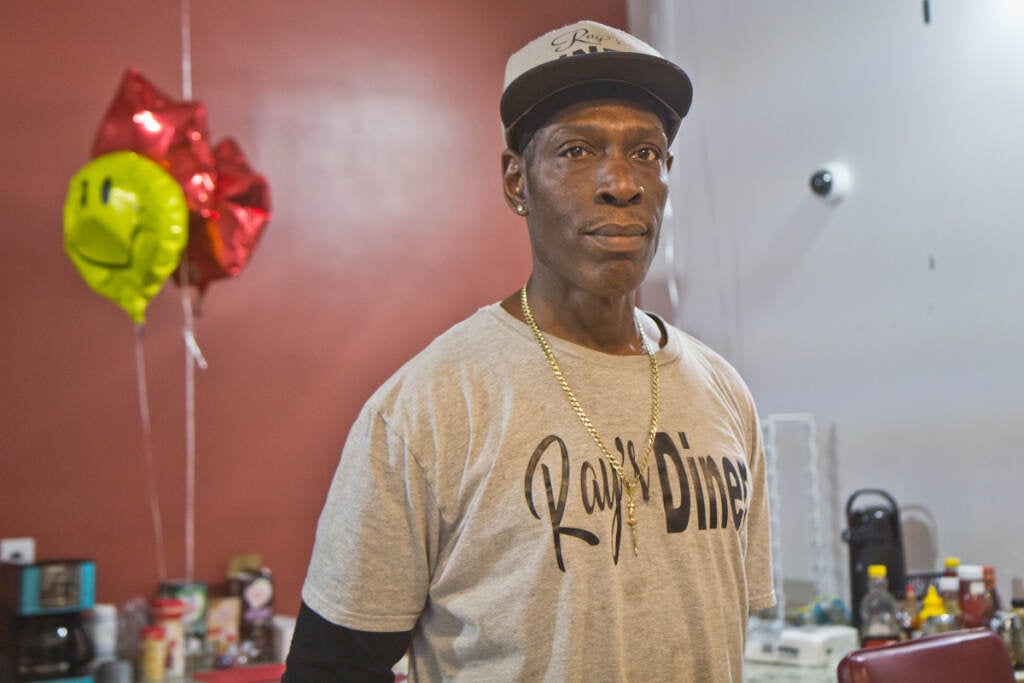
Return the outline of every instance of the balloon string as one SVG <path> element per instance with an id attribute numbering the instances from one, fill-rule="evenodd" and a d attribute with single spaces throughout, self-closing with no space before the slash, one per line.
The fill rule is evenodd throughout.
<path id="1" fill-rule="evenodd" d="M 186 579 L 191 582 L 194 578 L 195 546 L 195 494 L 196 488 L 195 365 L 205 370 L 207 363 L 195 337 L 193 314 L 188 288 L 187 272 L 188 268 L 187 255 L 183 255 L 181 269 L 181 287 L 184 322 L 183 335 L 185 347 L 185 402 L 186 424 L 186 494 L 185 517 Z"/>
<path id="2" fill-rule="evenodd" d="M 182 54 L 181 58 L 183 99 L 187 101 L 192 99 L 191 49 L 190 12 L 190 0 L 181 0 L 181 32 Z"/>
<path id="3" fill-rule="evenodd" d="M 157 486 L 147 384 L 145 369 L 145 361 L 143 340 L 144 336 L 144 327 L 140 324 L 135 324 L 135 353 L 140 415 L 143 433 L 143 450 L 147 479 L 148 492 L 156 549 L 157 572 L 160 581 L 165 581 L 167 577 L 162 523 Z"/>
<path id="4" fill-rule="evenodd" d="M 195 412 L 195 364 L 206 370 L 207 364 L 195 337 L 192 305 L 189 292 L 187 251 L 183 253 L 179 270 L 184 321 L 183 335 L 185 347 L 185 400 L 186 434 L 186 479 L 185 528 L 186 580 L 191 582 L 195 575 L 195 501 L 196 479 Z M 182 90 L 183 100 L 192 100 L 190 0 L 181 0 L 181 46 Z"/>

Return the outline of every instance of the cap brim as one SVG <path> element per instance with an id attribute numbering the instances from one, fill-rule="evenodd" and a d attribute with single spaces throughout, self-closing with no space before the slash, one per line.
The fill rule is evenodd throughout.
<path id="1" fill-rule="evenodd" d="M 688 113 L 692 100 L 692 84 L 686 73 L 675 64 L 657 56 L 635 53 L 607 51 L 603 52 L 563 58 L 541 64 L 523 73 L 507 86 L 501 98 L 500 113 L 507 132 L 511 132 L 520 120 L 542 101 L 563 90 L 581 84 L 603 81 L 623 83 L 642 89 L 663 105 L 674 118 L 681 120 Z M 676 131 L 666 131 L 670 142 Z"/>

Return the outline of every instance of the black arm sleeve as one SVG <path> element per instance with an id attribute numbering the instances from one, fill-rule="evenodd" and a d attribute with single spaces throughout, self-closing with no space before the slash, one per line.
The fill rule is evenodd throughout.
<path id="1" fill-rule="evenodd" d="M 369 632 L 350 629 L 327 621 L 303 602 L 300 608 L 290 649 L 286 662 L 286 671 L 280 683 L 392 683 L 394 679 L 391 669 L 407 650 L 411 640 L 411 632 Z"/>

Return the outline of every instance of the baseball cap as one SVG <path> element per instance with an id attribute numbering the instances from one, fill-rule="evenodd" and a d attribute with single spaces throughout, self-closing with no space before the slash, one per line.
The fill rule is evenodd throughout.
<path id="1" fill-rule="evenodd" d="M 637 100 L 648 106 L 662 119 L 668 141 L 672 141 L 692 102 L 692 85 L 686 73 L 645 42 L 626 32 L 594 21 L 584 20 L 551 31 L 535 39 L 510 56 L 507 61 L 500 110 L 506 142 L 512 148 L 521 151 L 534 131 L 559 109 L 575 102 L 602 97 L 620 97 Z"/>

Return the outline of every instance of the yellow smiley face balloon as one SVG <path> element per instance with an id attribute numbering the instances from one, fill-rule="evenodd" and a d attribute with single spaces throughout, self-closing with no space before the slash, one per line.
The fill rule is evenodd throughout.
<path id="1" fill-rule="evenodd" d="M 188 208 L 180 184 L 157 163 L 139 154 L 123 151 L 100 156 L 80 169 L 71 179 L 63 213 L 65 250 L 81 275 L 92 289 L 113 301 L 126 311 L 136 324 L 144 322 L 146 308 L 168 277 L 177 267 L 188 237 Z"/>

